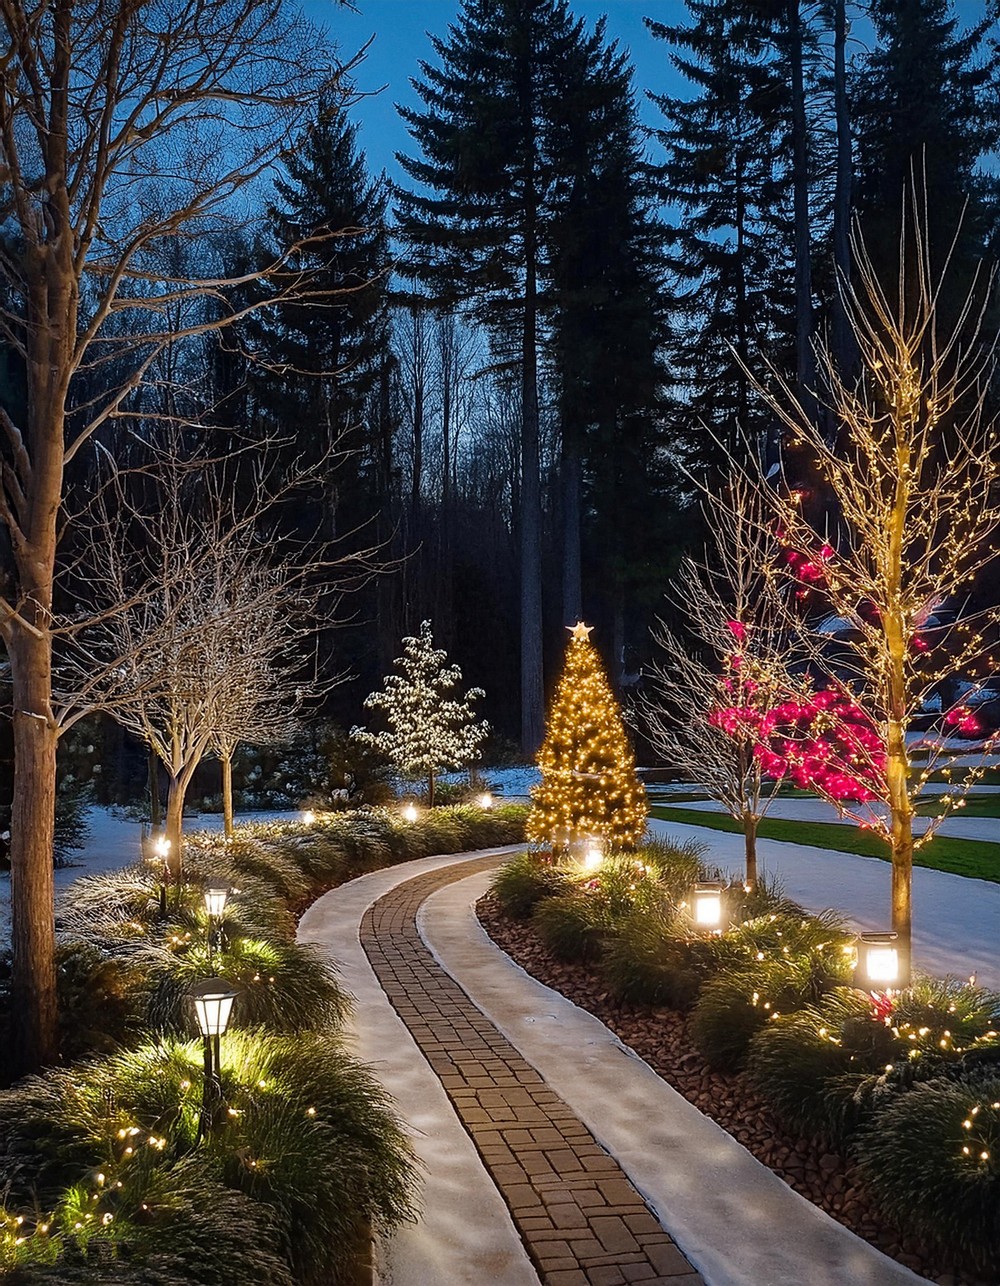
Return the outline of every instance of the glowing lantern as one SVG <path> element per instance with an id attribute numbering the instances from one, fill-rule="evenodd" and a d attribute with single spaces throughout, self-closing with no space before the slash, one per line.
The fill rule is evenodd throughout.
<path id="1" fill-rule="evenodd" d="M 494 802 L 493 795 L 489 792 L 483 792 L 478 798 L 479 807 L 484 810 L 488 810 L 492 809 Z"/>
<path id="2" fill-rule="evenodd" d="M 855 985 L 863 990 L 876 991 L 891 989 L 900 982 L 899 952 L 895 944 L 898 935 L 894 932 L 860 933 L 857 946 L 857 961 L 854 979 Z"/>
<path id="3" fill-rule="evenodd" d="M 406 805 L 402 810 L 402 816 L 405 821 L 409 823 L 415 823 L 418 819 L 419 814 L 416 805 L 411 802 Z"/>
<path id="4" fill-rule="evenodd" d="M 711 933 L 721 933 L 723 926 L 723 896 L 726 886 L 721 882 L 702 882 L 695 886 L 692 896 L 693 919 L 696 926 Z"/>
<path id="5" fill-rule="evenodd" d="M 316 821 L 316 815 L 314 811 L 310 810 L 306 810 L 303 814 L 303 823 L 307 826 L 312 826 Z"/>

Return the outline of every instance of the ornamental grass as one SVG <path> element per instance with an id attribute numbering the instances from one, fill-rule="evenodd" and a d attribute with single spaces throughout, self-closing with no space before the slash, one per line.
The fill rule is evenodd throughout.
<path id="1" fill-rule="evenodd" d="M 384 808 L 322 815 L 314 825 L 269 823 L 241 827 L 233 842 L 213 834 L 186 839 L 183 885 L 170 885 L 162 911 L 158 868 L 144 863 L 77 881 L 59 902 L 59 988 L 65 1065 L 27 1079 L 0 1095 L 0 1273 L 15 1286 L 101 1282 L 103 1286 L 231 1286 L 235 1282 L 266 1282 L 271 1286 L 343 1286 L 356 1280 L 358 1253 L 371 1230 L 387 1230 L 414 1216 L 415 1173 L 412 1153 L 379 1082 L 340 1048 L 337 1033 L 348 1007 L 334 967 L 318 950 L 295 941 L 296 912 L 309 897 L 357 872 L 452 847 L 457 851 L 521 839 L 525 809 L 505 806 L 482 818 L 473 809 L 444 809 L 409 824 Z M 202 1044 L 184 1039 L 191 1026 L 186 993 L 193 980 L 220 974 L 238 987 L 231 1028 L 222 1040 L 221 1103 L 216 1129 L 199 1139 L 203 1068 Z M 223 939 L 209 956 L 204 886 L 218 881 L 230 884 Z M 0 1004 L 0 1038 L 10 1009 Z"/>

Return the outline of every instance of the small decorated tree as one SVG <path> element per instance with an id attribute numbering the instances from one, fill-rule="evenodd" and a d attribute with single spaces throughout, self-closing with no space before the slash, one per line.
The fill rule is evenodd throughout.
<path id="1" fill-rule="evenodd" d="M 579 623 L 573 627 L 565 664 L 548 718 L 545 738 L 538 760 L 543 779 L 532 791 L 533 807 L 527 820 L 528 841 L 564 850 L 589 839 L 600 839 L 606 847 L 630 848 L 645 834 L 648 812 L 645 791 L 636 774 L 633 754 L 624 729 L 620 711 L 595 648 L 589 642 L 590 627 Z"/>
<path id="2" fill-rule="evenodd" d="M 418 636 L 403 638 L 404 655 L 394 662 L 401 672 L 387 675 L 383 690 L 369 695 L 364 702 L 364 708 L 382 712 L 388 729 L 374 733 L 356 726 L 351 734 L 358 742 L 380 752 L 406 776 L 427 780 L 428 805 L 433 807 L 436 776 L 443 770 L 462 768 L 479 757 L 481 746 L 489 731 L 487 722 L 474 722 L 473 703 L 485 695 L 482 689 L 472 688 L 460 699 L 448 695 L 462 681 L 461 669 L 456 665 L 447 665 L 447 652 L 434 648 L 430 621 L 423 621 Z"/>

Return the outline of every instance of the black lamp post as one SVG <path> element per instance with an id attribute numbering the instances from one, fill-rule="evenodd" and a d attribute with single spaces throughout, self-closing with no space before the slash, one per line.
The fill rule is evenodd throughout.
<path id="1" fill-rule="evenodd" d="M 215 977 L 199 981 L 190 988 L 188 994 L 193 1002 L 198 1026 L 204 1042 L 204 1073 L 202 1110 L 199 1125 L 199 1138 L 210 1132 L 214 1122 L 216 1107 L 221 1099 L 220 1054 L 221 1035 L 226 1031 L 237 991 L 227 979 Z"/>

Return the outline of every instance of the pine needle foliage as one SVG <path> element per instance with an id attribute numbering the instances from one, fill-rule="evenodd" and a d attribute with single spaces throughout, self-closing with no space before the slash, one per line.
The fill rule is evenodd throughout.
<path id="1" fill-rule="evenodd" d="M 532 806 L 525 831 L 530 842 L 564 850 L 593 838 L 602 840 L 609 849 L 633 849 L 643 837 L 649 815 L 645 791 L 636 774 L 634 755 L 626 734 L 618 704 L 612 692 L 597 651 L 589 641 L 587 626 L 577 626 L 572 632 L 563 669 L 548 716 L 545 739 L 538 758 L 542 781 L 531 790 Z"/>

